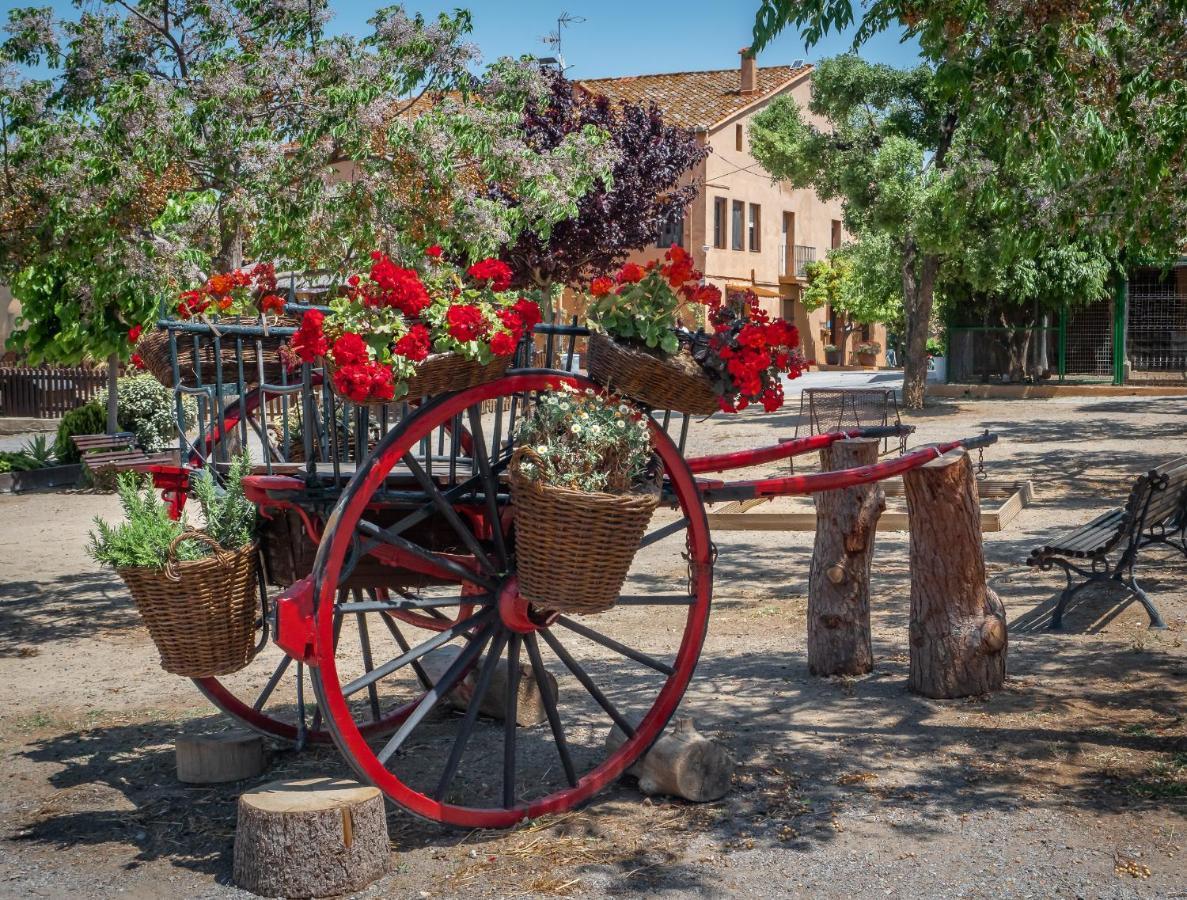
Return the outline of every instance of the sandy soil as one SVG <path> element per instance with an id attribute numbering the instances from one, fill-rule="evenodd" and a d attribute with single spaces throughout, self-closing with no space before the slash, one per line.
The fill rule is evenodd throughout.
<path id="1" fill-rule="evenodd" d="M 695 896 L 1187 897 L 1187 724 L 1183 719 L 1187 684 L 1185 559 L 1156 554 L 1142 560 L 1141 575 L 1171 627 L 1150 632 L 1142 609 L 1107 591 L 1082 591 L 1060 634 L 1043 628 L 1063 578 L 1024 567 L 1027 550 L 1054 528 L 1076 524 L 1121 501 L 1132 476 L 1187 450 L 1187 408 L 1180 399 L 939 402 L 913 418 L 918 443 L 990 429 L 1002 438 L 985 456 L 991 478 L 1033 480 L 1038 499 L 1004 530 L 984 537 L 992 585 L 1006 603 L 1010 619 L 1009 679 L 995 696 L 945 703 L 906 693 L 907 535 L 879 533 L 873 589 L 876 671 L 866 678 L 819 680 L 806 673 L 804 620 L 811 533 L 715 532 L 719 555 L 708 640 L 681 712 L 729 746 L 740 762 L 733 791 L 722 801 L 702 806 L 640 796 L 628 779 L 578 812 L 500 832 L 454 832 L 392 811 L 393 873 L 362 896 Z M 246 897 L 228 883 L 236 797 L 246 786 L 274 778 L 349 772 L 334 749 L 313 749 L 299 755 L 278 747 L 272 769 L 255 783 L 190 788 L 174 780 L 172 742 L 180 729 L 211 730 L 228 726 L 188 681 L 162 673 L 119 578 L 92 565 L 81 550 L 91 517 L 117 514 L 111 495 L 74 493 L 0 497 L 0 780 L 0 896 Z M 694 429 L 691 453 L 764 445 L 794 432 L 796 416 L 791 413 L 713 420 Z M 678 609 L 658 614 L 626 610 L 609 630 L 657 653 L 683 623 Z M 672 571 L 672 553 L 659 546 L 637 564 L 632 583 L 643 590 Z M 624 691 L 636 676 L 608 654 L 589 651 L 591 665 Z M 600 739 L 592 729 L 573 738 L 582 749 Z M 562 676 L 561 692 L 581 689 Z"/>

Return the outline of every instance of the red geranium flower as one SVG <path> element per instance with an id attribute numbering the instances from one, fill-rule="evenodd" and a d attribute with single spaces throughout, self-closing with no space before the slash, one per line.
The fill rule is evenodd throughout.
<path id="1" fill-rule="evenodd" d="M 135 344 L 141 335 L 143 330 L 141 325 L 134 325 L 128 332 L 128 338 L 130 343 Z"/>
<path id="2" fill-rule="evenodd" d="M 366 364 L 369 360 L 369 354 L 367 345 L 360 335 L 348 331 L 334 342 L 331 352 L 335 362 L 339 366 L 357 365 Z"/>
<path id="3" fill-rule="evenodd" d="M 328 343 L 323 331 L 324 314 L 317 310 L 308 310 L 304 313 L 298 330 L 291 342 L 293 351 L 305 362 L 313 362 L 317 357 L 326 355 L 328 351 Z"/>
<path id="4" fill-rule="evenodd" d="M 275 294 L 265 294 L 260 301 L 260 308 L 263 313 L 273 312 L 278 315 L 283 314 L 285 307 L 285 300 L 282 296 Z"/>
<path id="5" fill-rule="evenodd" d="M 446 319 L 450 335 L 460 342 L 466 342 L 478 339 L 484 331 L 486 324 L 481 311 L 478 307 L 466 304 L 457 304 L 450 307 L 446 315 Z"/>
<path id="6" fill-rule="evenodd" d="M 628 263 L 623 266 L 618 274 L 617 278 L 618 284 L 636 283 L 642 280 L 645 275 L 645 271 L 643 267 L 635 263 Z"/>
<path id="7" fill-rule="evenodd" d="M 520 298 L 512 307 L 519 315 L 523 321 L 525 331 L 530 332 L 535 326 L 541 322 L 542 316 L 539 305 L 535 302 L 527 298 Z"/>
<path id="8" fill-rule="evenodd" d="M 486 258 L 470 266 L 467 270 L 467 274 L 472 278 L 478 281 L 488 281 L 493 291 L 503 291 L 510 287 L 512 276 L 512 272 L 509 266 L 500 260 L 493 258 Z"/>
<path id="9" fill-rule="evenodd" d="M 219 296 L 228 294 L 234 285 L 233 279 L 230 275 L 224 274 L 211 275 L 205 287 L 209 293 Z"/>
<path id="10" fill-rule="evenodd" d="M 610 278 L 606 276 L 601 276 L 594 279 L 591 283 L 590 288 L 591 294 L 595 297 L 600 297 L 610 293 L 614 286 L 614 281 Z"/>
<path id="11" fill-rule="evenodd" d="M 389 400 L 394 397 L 394 382 L 391 370 L 379 364 L 350 364 L 342 367 L 335 371 L 333 378 L 336 389 L 350 400 L 357 403 Z"/>
<path id="12" fill-rule="evenodd" d="M 434 244 L 424 250 L 426 256 L 434 259 L 438 259 L 442 256 L 443 250 L 440 245 Z"/>
<path id="13" fill-rule="evenodd" d="M 518 340 L 523 334 L 525 330 L 525 324 L 523 318 L 517 310 L 513 309 L 501 309 L 495 313 L 505 328 Z"/>
<path id="14" fill-rule="evenodd" d="M 517 337 L 505 331 L 501 331 L 493 335 L 490 344 L 492 353 L 498 356 L 508 356 L 514 353 L 518 344 Z"/>
<path id="15" fill-rule="evenodd" d="M 403 356 L 414 362 L 422 361 L 429 355 L 431 348 L 431 340 L 429 331 L 423 324 L 417 323 L 410 327 L 409 332 L 395 342 L 394 351 L 397 355 Z"/>
<path id="16" fill-rule="evenodd" d="M 145 362 L 140 354 L 133 353 L 131 357 L 131 362 L 134 367 L 138 369 L 147 369 Z"/>

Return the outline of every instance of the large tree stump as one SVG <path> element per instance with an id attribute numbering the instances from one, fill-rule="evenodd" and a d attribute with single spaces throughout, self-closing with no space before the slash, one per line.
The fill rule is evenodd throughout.
<path id="1" fill-rule="evenodd" d="M 519 726 L 528 727 L 543 723 L 547 718 L 545 704 L 530 664 L 519 662 L 520 675 L 517 687 L 516 721 Z M 500 659 L 496 665 L 488 690 L 478 709 L 482 715 L 501 721 L 504 717 L 506 697 L 509 686 L 507 659 Z M 461 651 L 459 647 L 447 646 L 431 651 L 422 658 L 421 665 L 428 679 L 435 684 L 441 679 Z M 477 668 L 474 668 L 446 698 L 446 702 L 455 709 L 464 711 L 468 706 L 477 682 Z M 545 682 L 549 685 L 552 701 L 556 703 L 558 686 L 555 676 L 545 671 Z"/>
<path id="2" fill-rule="evenodd" d="M 998 596 L 987 586 L 977 487 L 968 454 L 958 449 L 904 475 L 910 532 L 910 690 L 932 698 L 953 698 L 986 693 L 1000 688 L 1004 680 L 1008 637 L 1004 608 Z"/>
<path id="3" fill-rule="evenodd" d="M 625 773 L 638 779 L 640 791 L 648 795 L 671 795 L 697 802 L 706 802 L 720 799 L 729 791 L 736 763 L 725 748 L 699 734 L 691 718 L 678 719 L 656 742 L 647 753 Z M 611 753 L 625 742 L 625 734 L 615 725 L 607 736 L 605 746 Z"/>
<path id="4" fill-rule="evenodd" d="M 822 676 L 867 674 L 873 667 L 870 620 L 870 570 L 877 522 L 885 507 L 885 495 L 878 482 L 814 494 L 817 516 L 815 543 L 809 578 L 807 629 L 808 668 L 812 674 Z M 821 451 L 821 469 L 826 471 L 874 464 L 877 460 L 879 440 L 871 438 L 839 440 Z"/>
<path id="5" fill-rule="evenodd" d="M 181 782 L 195 784 L 225 783 L 255 777 L 266 771 L 268 760 L 267 748 L 262 736 L 242 730 L 234 730 L 225 733 L 177 736 L 175 747 L 177 777 Z"/>
<path id="6" fill-rule="evenodd" d="M 391 857 L 383 795 L 378 789 L 352 781 L 327 778 L 314 778 L 297 781 L 277 781 L 259 787 L 240 796 L 234 851 L 233 879 L 237 885 L 260 896 L 302 898 L 333 896 L 360 890 L 386 873 Z"/>

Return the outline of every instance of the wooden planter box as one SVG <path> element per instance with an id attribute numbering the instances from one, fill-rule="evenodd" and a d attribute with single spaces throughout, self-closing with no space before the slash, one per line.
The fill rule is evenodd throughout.
<path id="1" fill-rule="evenodd" d="M 0 493 L 18 493 L 52 489 L 62 487 L 74 487 L 78 485 L 81 477 L 82 468 L 80 464 L 49 467 L 32 471 L 0 473 Z"/>
<path id="2" fill-rule="evenodd" d="M 809 497 L 794 497 L 757 499 L 727 503 L 709 511 L 708 522 L 711 530 L 732 531 L 816 531 L 816 512 Z M 1035 498 L 1031 481 L 986 480 L 978 483 L 981 506 L 981 526 L 983 532 L 1000 532 Z M 882 482 L 887 499 L 887 508 L 878 521 L 878 531 L 908 531 L 908 518 L 905 503 L 902 478 Z"/>

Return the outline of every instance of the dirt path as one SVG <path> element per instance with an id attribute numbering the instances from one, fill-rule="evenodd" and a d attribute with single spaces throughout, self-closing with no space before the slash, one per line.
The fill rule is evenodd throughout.
<path id="1" fill-rule="evenodd" d="M 928 701 L 906 693 L 906 535 L 878 534 L 874 586 L 875 673 L 864 679 L 823 681 L 807 676 L 803 619 L 811 533 L 719 533 L 714 611 L 701 663 L 681 710 L 730 746 L 741 762 L 734 790 L 723 802 L 702 806 L 641 798 L 630 783 L 619 785 L 582 811 L 503 832 L 459 833 L 391 813 L 394 872 L 363 896 L 642 896 L 1165 897 L 1187 895 L 1187 751 L 1186 562 L 1169 557 L 1142 564 L 1146 582 L 1171 628 L 1148 632 L 1142 611 L 1099 592 L 1083 591 L 1059 635 L 1041 627 L 1062 580 L 1020 565 L 1030 547 L 1052 528 L 1084 521 L 1124 496 L 1127 478 L 1187 449 L 1187 405 L 1181 399 L 944 403 L 915 418 L 918 443 L 993 428 L 1003 440 L 986 455 L 991 478 L 1033 478 L 1039 499 L 1003 532 L 985 535 L 992 584 L 1008 605 L 1011 633 L 1008 686 L 993 697 L 955 702 Z M 81 550 L 91 517 L 116 513 L 112 496 L 79 493 L 0 497 L 0 779 L 0 896 L 239 897 L 228 883 L 235 798 L 244 785 L 193 789 L 173 777 L 172 740 L 179 729 L 207 730 L 225 725 L 188 681 L 163 674 L 119 580 L 89 563 Z M 739 449 L 791 435 L 796 417 L 790 413 L 709 421 L 695 430 L 693 451 Z M 279 752 L 267 778 L 346 772 L 335 751 Z M 660 632 L 679 620 L 659 617 L 642 627 Z"/>

